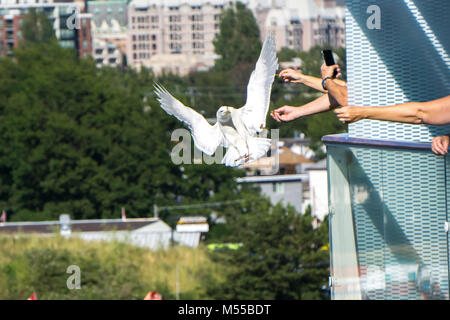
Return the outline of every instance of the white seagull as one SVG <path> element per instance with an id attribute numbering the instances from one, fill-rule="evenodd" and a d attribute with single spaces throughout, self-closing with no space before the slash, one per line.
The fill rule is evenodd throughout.
<path id="1" fill-rule="evenodd" d="M 247 88 L 247 98 L 246 103 L 240 110 L 229 106 L 222 106 L 217 110 L 217 123 L 211 126 L 203 116 L 191 108 L 184 105 L 164 88 L 155 83 L 155 92 L 162 108 L 169 114 L 186 123 L 190 130 L 196 147 L 201 151 L 210 156 L 215 153 L 216 149 L 222 145 L 228 149 L 221 163 L 227 166 L 238 166 L 257 159 L 265 155 L 270 147 L 272 140 L 255 136 L 265 128 L 265 123 L 270 101 L 271 88 L 278 65 L 278 60 L 276 56 L 276 46 L 273 38 L 270 34 L 265 41 L 255 68 L 251 75 Z"/>

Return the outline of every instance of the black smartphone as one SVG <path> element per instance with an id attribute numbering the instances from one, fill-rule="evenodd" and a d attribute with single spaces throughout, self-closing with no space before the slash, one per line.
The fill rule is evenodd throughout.
<path id="1" fill-rule="evenodd" d="M 324 60 L 327 66 L 335 65 L 335 63 L 332 51 L 330 50 L 323 50 L 322 52 Z"/>
<path id="2" fill-rule="evenodd" d="M 333 54 L 331 50 L 323 50 L 322 53 L 325 63 L 328 66 L 334 65 L 336 64 L 334 60 Z M 336 77 L 338 73 L 338 72 L 335 68 L 333 75 L 333 77 Z"/>

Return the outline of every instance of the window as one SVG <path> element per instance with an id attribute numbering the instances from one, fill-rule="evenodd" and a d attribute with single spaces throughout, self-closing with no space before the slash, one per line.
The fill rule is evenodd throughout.
<path id="1" fill-rule="evenodd" d="M 274 193 L 281 194 L 285 193 L 284 192 L 284 183 L 278 182 L 274 183 L 272 183 L 272 188 Z"/>
<path id="2" fill-rule="evenodd" d="M 200 48 L 204 48 L 204 44 L 200 42 L 193 42 L 192 44 L 192 48 L 196 49 Z"/>
<path id="3" fill-rule="evenodd" d="M 198 14 L 194 15 L 191 16 L 191 21 L 201 21 L 203 20 L 203 16 Z"/>
<path id="4" fill-rule="evenodd" d="M 203 26 L 204 25 L 198 24 L 193 24 L 192 26 L 192 30 L 198 30 L 200 31 L 204 29 Z"/>

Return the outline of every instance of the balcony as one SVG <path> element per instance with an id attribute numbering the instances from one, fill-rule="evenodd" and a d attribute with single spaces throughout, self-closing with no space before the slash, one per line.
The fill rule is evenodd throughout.
<path id="1" fill-rule="evenodd" d="M 432 153 L 429 144 L 352 138 L 347 135 L 324 136 L 323 140 L 327 146 L 329 183 L 329 211 L 331 263 L 333 273 L 331 278 L 333 297 L 337 299 L 449 299 L 448 223 L 447 194 L 446 182 L 450 180 L 450 173 L 446 169 L 450 163 L 450 156 L 437 156 Z"/>

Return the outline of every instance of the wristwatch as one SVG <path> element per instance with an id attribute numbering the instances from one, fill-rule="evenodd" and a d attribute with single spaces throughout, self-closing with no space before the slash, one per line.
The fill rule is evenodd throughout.
<path id="1" fill-rule="evenodd" d="M 328 90 L 327 89 L 325 85 L 326 80 L 331 79 L 333 78 L 326 76 L 328 77 L 325 77 L 322 81 L 322 86 L 324 90 Z"/>

